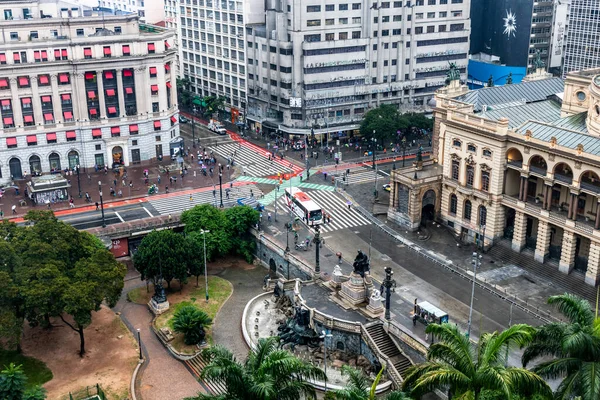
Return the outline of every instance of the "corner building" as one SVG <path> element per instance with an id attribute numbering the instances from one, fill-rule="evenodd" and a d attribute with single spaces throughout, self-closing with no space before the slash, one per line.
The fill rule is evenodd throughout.
<path id="1" fill-rule="evenodd" d="M 392 192 L 388 217 L 411 229 L 417 229 L 430 215 L 440 221 L 461 240 L 487 248 L 499 244 L 518 252 L 523 252 L 539 262 L 566 273 L 578 270 L 586 284 L 597 285 L 600 278 L 600 69 L 568 73 L 566 81 L 552 77 L 539 69 L 535 74 L 527 76 L 524 83 L 469 91 L 455 82 L 436 93 L 433 158 L 418 169 L 409 168 L 392 172 Z"/>
<path id="2" fill-rule="evenodd" d="M 370 109 L 387 103 L 399 105 L 402 110 L 425 110 L 436 89 L 443 87 L 449 62 L 457 63 L 462 79 L 466 79 L 468 56 L 470 24 L 469 16 L 470 0 L 432 0 L 368 2 L 359 0 L 335 0 L 283 1 L 266 0 L 266 12 L 250 15 L 246 26 L 248 94 L 248 118 L 251 128 L 271 132 L 278 131 L 287 135 L 306 135 L 313 129 L 316 134 L 339 132 L 348 134 L 357 129 L 365 113 Z"/>
<path id="3" fill-rule="evenodd" d="M 47 7 L 41 12 L 34 11 L 29 19 L 19 21 L 11 20 L 0 20 L 5 39 L 0 50 L 0 182 L 5 183 L 33 174 L 47 173 L 80 166 L 87 168 L 144 163 L 167 155 L 180 145 L 176 98 L 175 77 L 172 73 L 175 54 L 172 41 L 173 33 L 157 27 L 140 24 L 137 16 L 73 16 L 61 15 L 60 6 L 39 3 Z M 23 12 L 19 7 L 30 7 L 33 1 L 3 4 L 4 8 L 11 7 L 13 16 Z"/>

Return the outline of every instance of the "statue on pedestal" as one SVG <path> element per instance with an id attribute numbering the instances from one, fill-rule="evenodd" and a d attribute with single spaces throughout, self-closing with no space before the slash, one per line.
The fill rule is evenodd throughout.
<path id="1" fill-rule="evenodd" d="M 365 273 L 369 271 L 370 270 L 369 261 L 367 255 L 364 253 L 359 249 L 356 257 L 353 264 L 353 268 L 354 268 L 353 272 L 359 275 L 363 278 L 365 277 Z"/>
<path id="2" fill-rule="evenodd" d="M 166 298 L 166 293 L 164 287 L 163 288 L 162 278 L 159 278 L 157 283 L 155 285 L 155 292 L 152 298 L 156 303 L 162 303 L 166 301 L 167 297 Z"/>

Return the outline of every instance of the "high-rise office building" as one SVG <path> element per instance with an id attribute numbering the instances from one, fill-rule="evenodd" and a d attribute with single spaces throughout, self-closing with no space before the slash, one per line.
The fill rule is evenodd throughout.
<path id="1" fill-rule="evenodd" d="M 4 34 L 0 51 L 0 182 L 4 183 L 28 175 L 59 171 L 67 168 L 124 165 L 146 162 L 167 155 L 180 147 L 175 83 L 173 33 L 164 29 L 139 23 L 138 15 L 82 15 L 77 7 L 70 8 L 61 2 L 17 1 L 3 2 L 4 14 L 0 26 Z"/>
<path id="2" fill-rule="evenodd" d="M 176 20 L 180 50 L 180 77 L 189 79 L 190 85 L 189 89 L 199 97 L 212 96 L 221 96 L 225 98 L 225 109 L 234 119 L 243 114 L 246 104 L 246 92 L 245 37 L 244 24 L 246 23 L 244 9 L 253 7 L 251 3 L 238 0 L 180 0 L 178 4 L 178 19 Z M 172 8 L 172 2 L 167 1 L 167 7 Z"/>
<path id="3" fill-rule="evenodd" d="M 465 80 L 468 56 L 470 24 L 469 16 L 470 0 L 433 0 L 368 2 L 357 0 L 337 0 L 281 1 L 268 0 L 264 11 L 249 18 L 246 28 L 248 92 L 248 120 L 251 128 L 291 135 L 305 135 L 314 130 L 315 134 L 335 133 L 340 136 L 348 135 L 358 128 L 361 120 L 367 111 L 384 103 L 399 104 L 402 109 L 424 109 L 436 89 L 444 86 L 449 62 L 455 63 Z"/>
<path id="4" fill-rule="evenodd" d="M 570 8 L 568 18 L 565 52 L 564 57 L 563 76 L 566 77 L 567 73 L 573 71 L 579 71 L 600 66 L 600 0 L 571 0 Z"/>

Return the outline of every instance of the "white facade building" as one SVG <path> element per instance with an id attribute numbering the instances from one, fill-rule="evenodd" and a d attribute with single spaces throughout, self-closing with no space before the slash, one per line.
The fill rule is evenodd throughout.
<path id="1" fill-rule="evenodd" d="M 179 0 L 178 22 L 177 20 L 180 54 L 180 77 L 188 79 L 191 84 L 189 89 L 199 97 L 210 96 L 223 96 L 226 100 L 226 109 L 234 120 L 243 113 L 246 106 L 246 70 L 245 37 L 246 10 L 262 8 L 261 2 L 257 6 L 256 1 L 224 0 Z M 167 8 L 172 9 L 172 4 L 167 1 Z"/>
<path id="2" fill-rule="evenodd" d="M 566 44 L 564 56 L 563 74 L 563 78 L 566 78 L 568 72 L 575 71 L 580 71 L 592 68 L 600 67 L 600 0 L 571 0 L 568 13 L 568 28 L 566 36 Z"/>
<path id="3" fill-rule="evenodd" d="M 16 23 L 12 20 L 0 20 L 3 35 L 0 50 L 0 184 L 26 175 L 42 173 L 80 166 L 85 167 L 123 165 L 146 162 L 169 154 L 170 150 L 179 147 L 175 78 L 173 67 L 176 58 L 173 42 L 173 33 L 156 27 L 140 24 L 137 16 L 73 16 L 67 20 L 60 17 L 61 7 L 54 2 L 56 9 L 44 9 L 45 18 L 40 18 L 37 11 L 32 13 L 33 17 Z M 33 1 L 3 3 L 4 10 L 11 9 L 13 15 L 22 15 L 24 7 L 30 7 Z"/>
<path id="4" fill-rule="evenodd" d="M 260 21 L 250 21 L 246 28 L 248 75 L 248 118 L 251 128 L 293 134 L 336 132 L 349 133 L 358 128 L 360 121 L 368 110 L 384 103 L 398 104 L 402 110 L 425 110 L 435 90 L 444 85 L 449 62 L 456 63 L 462 79 L 466 79 L 469 45 L 470 23 L 470 0 L 433 0 L 369 2 L 356 0 L 267 1 L 267 8 Z"/>
<path id="5" fill-rule="evenodd" d="M 113 10 L 113 12 L 118 14 L 133 13 L 139 16 L 141 22 L 152 24 L 165 20 L 165 0 L 98 0 L 98 5 L 103 8 L 107 8 Z"/>

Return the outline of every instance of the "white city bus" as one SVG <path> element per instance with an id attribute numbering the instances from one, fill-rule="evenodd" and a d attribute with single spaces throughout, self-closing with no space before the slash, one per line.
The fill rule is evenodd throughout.
<path id="1" fill-rule="evenodd" d="M 288 206 L 291 207 L 294 212 L 303 222 L 312 227 L 322 224 L 323 220 L 323 212 L 321 207 L 316 203 L 305 193 L 295 187 L 290 188 L 286 188 L 285 193 Z"/>

